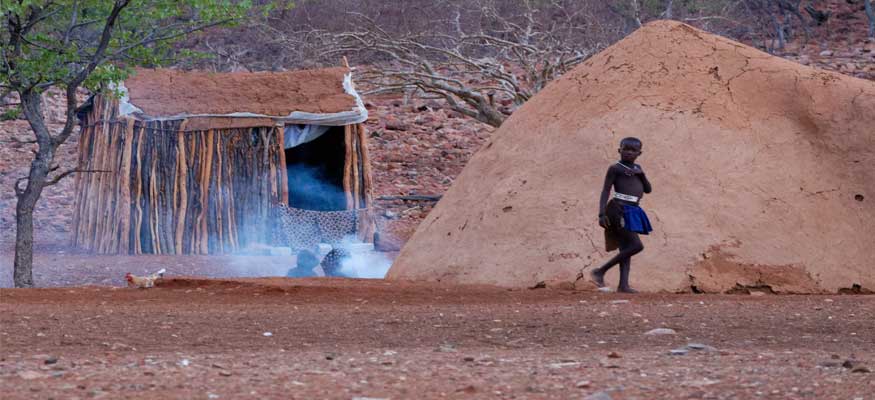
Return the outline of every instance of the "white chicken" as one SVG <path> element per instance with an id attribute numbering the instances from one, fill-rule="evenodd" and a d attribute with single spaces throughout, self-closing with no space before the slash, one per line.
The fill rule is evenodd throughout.
<path id="1" fill-rule="evenodd" d="M 162 269 L 151 275 L 147 276 L 136 276 L 130 273 L 131 272 L 126 273 L 125 278 L 128 284 L 128 287 L 135 288 L 149 288 L 154 287 L 157 280 L 162 279 L 166 269 Z"/>

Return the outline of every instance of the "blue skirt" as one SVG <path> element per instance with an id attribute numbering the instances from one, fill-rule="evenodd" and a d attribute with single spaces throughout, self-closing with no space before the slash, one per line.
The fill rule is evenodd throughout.
<path id="1" fill-rule="evenodd" d="M 623 205 L 623 212 L 624 228 L 629 231 L 641 234 L 648 234 L 653 230 L 650 222 L 644 210 L 638 206 L 628 205 Z"/>

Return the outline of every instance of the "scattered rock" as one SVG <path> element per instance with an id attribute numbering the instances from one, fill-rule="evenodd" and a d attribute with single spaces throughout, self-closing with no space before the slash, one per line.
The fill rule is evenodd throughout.
<path id="1" fill-rule="evenodd" d="M 398 119 L 394 118 L 387 118 L 385 125 L 385 130 L 400 131 L 406 131 L 410 128 L 408 124 Z"/>
<path id="2" fill-rule="evenodd" d="M 670 350 L 669 354 L 675 356 L 687 355 L 688 351 L 686 348 L 680 348 L 676 349 Z"/>
<path id="3" fill-rule="evenodd" d="M 22 371 L 17 374 L 19 377 L 25 380 L 30 380 L 43 378 L 47 377 L 43 373 L 36 371 L 31 371 L 27 370 L 29 371 Z"/>
<path id="4" fill-rule="evenodd" d="M 576 388 L 588 388 L 591 386 L 591 382 L 588 380 L 580 380 L 582 381 L 578 381 L 575 385 Z"/>
<path id="5" fill-rule="evenodd" d="M 602 391 L 591 394 L 583 399 L 586 400 L 613 400 L 611 396 L 606 392 Z"/>
<path id="6" fill-rule="evenodd" d="M 265 337 L 269 337 L 273 336 L 272 332 L 264 332 L 262 335 Z"/>
<path id="7" fill-rule="evenodd" d="M 667 328 L 657 328 L 649 331 L 644 334 L 647 335 L 673 335 L 677 333 L 675 330 Z"/>
<path id="8" fill-rule="evenodd" d="M 825 50 L 819 53 L 819 55 L 823 57 L 829 57 L 833 55 L 834 54 L 833 51 L 829 50 Z"/>
<path id="9" fill-rule="evenodd" d="M 606 293 L 610 293 L 613 292 L 613 289 L 609 287 L 602 287 L 597 289 L 600 292 Z"/>
<path id="10" fill-rule="evenodd" d="M 561 362 L 559 363 L 553 363 L 548 365 L 549 368 L 555 369 L 559 369 L 569 367 L 573 367 L 581 365 L 581 363 L 579 362 Z"/>
<path id="11" fill-rule="evenodd" d="M 870 373 L 871 371 L 868 367 L 864 366 L 857 366 L 851 369 L 852 374 L 853 373 Z"/>
<path id="12" fill-rule="evenodd" d="M 475 358 L 470 356 L 467 356 L 463 358 L 463 361 L 468 362 L 472 362 L 476 359 Z"/>
<path id="13" fill-rule="evenodd" d="M 48 365 L 55 364 L 57 363 L 59 359 L 57 357 L 53 356 L 50 356 L 44 360 L 44 364 Z"/>
<path id="14" fill-rule="evenodd" d="M 621 355 L 619 353 L 611 351 L 607 356 L 609 358 L 621 358 Z"/>
<path id="15" fill-rule="evenodd" d="M 705 351 L 710 352 L 717 351 L 717 349 L 716 348 L 705 344 L 697 343 L 688 343 L 686 347 L 687 349 L 701 351 Z"/>
<path id="16" fill-rule="evenodd" d="M 219 371 L 219 375 L 222 376 L 227 377 L 232 376 L 232 372 L 223 370 L 221 371 Z"/>
<path id="17" fill-rule="evenodd" d="M 468 386 L 456 390 L 456 392 L 461 392 L 469 394 L 473 394 L 477 392 L 476 387 L 472 385 L 468 385 Z"/>
<path id="18" fill-rule="evenodd" d="M 623 304 L 630 303 L 630 301 L 628 300 L 623 299 L 621 300 L 615 300 L 611 301 L 611 304 Z"/>
<path id="19" fill-rule="evenodd" d="M 457 351 L 454 345 L 450 344 L 442 344 L 434 351 L 439 352 L 455 352 Z"/>
<path id="20" fill-rule="evenodd" d="M 849 360 L 845 360 L 842 364 L 842 368 L 843 367 L 847 369 L 851 369 L 859 365 L 859 362 L 856 360 L 847 359 Z"/>

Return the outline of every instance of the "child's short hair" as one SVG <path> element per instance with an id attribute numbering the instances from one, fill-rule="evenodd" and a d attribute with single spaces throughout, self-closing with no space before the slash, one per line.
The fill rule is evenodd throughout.
<path id="1" fill-rule="evenodd" d="M 639 139 L 635 137 L 625 137 L 627 138 L 623 138 L 620 142 L 620 147 L 621 147 L 626 143 L 633 144 L 637 144 L 640 148 L 643 144 L 642 141 Z"/>

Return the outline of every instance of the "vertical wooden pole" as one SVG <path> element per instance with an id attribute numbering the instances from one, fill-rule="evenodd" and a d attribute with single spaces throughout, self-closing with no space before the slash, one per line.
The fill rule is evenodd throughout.
<path id="1" fill-rule="evenodd" d="M 371 242 L 376 229 L 376 224 L 375 217 L 372 206 L 373 202 L 373 184 L 371 172 L 370 158 L 367 145 L 368 143 L 366 131 L 364 124 L 357 124 L 356 128 L 359 139 L 359 147 L 362 159 L 361 162 L 362 167 L 363 183 L 362 191 L 364 202 L 363 208 L 365 208 L 363 225 L 362 240 L 366 242 Z"/>
<path id="2" fill-rule="evenodd" d="M 200 236 L 197 249 L 199 254 L 208 254 L 208 243 L 209 233 L 207 229 L 207 222 L 206 218 L 208 209 L 210 207 L 209 200 L 209 190 L 211 178 L 211 173 L 212 153 L 214 148 L 213 141 L 213 137 L 214 133 L 213 129 L 209 129 L 206 133 L 205 141 L 206 147 L 202 153 L 204 153 L 204 164 L 202 165 L 201 186 L 201 205 L 202 205 L 198 219 L 198 223 L 200 232 Z"/>
<path id="3" fill-rule="evenodd" d="M 354 209 L 355 205 L 354 200 L 352 180 L 353 159 L 352 156 L 355 151 L 352 145 L 352 131 L 351 126 L 348 125 L 344 127 L 344 144 L 345 158 L 343 176 L 343 189 L 346 196 L 347 204 L 347 209 Z"/>
<path id="4" fill-rule="evenodd" d="M 177 134 L 177 183 L 175 186 L 177 192 L 175 196 L 177 202 L 176 221 L 174 236 L 175 254 L 184 254 L 183 243 L 183 236 L 185 228 L 185 223 L 188 204 L 188 165 L 186 159 L 185 130 L 187 124 L 187 120 L 183 121 Z"/>
<path id="5" fill-rule="evenodd" d="M 126 122 L 125 132 L 119 181 L 120 191 L 119 210 L 120 208 L 118 223 L 120 227 L 119 242 L 117 252 L 124 254 L 130 254 L 131 203 L 131 163 L 134 135 L 134 128 L 135 120 L 128 118 Z"/>
<path id="6" fill-rule="evenodd" d="M 151 154 L 149 197 L 149 219 L 153 253 L 156 254 L 163 254 L 163 250 L 161 244 L 159 226 L 159 207 L 157 173 L 157 161 L 158 157 L 157 140 L 153 140 L 150 150 Z M 162 123 L 156 123 L 156 127 L 160 132 L 162 129 Z"/>
<path id="7" fill-rule="evenodd" d="M 276 129 L 276 134 L 277 140 L 279 161 L 278 165 L 280 182 L 279 183 L 281 189 L 280 194 L 279 203 L 287 206 L 288 204 L 289 193 L 287 169 L 287 164 L 285 155 L 284 138 L 284 126 L 278 126 Z"/>
<path id="8" fill-rule="evenodd" d="M 216 185 L 216 189 L 215 193 L 216 201 L 214 213 L 215 214 L 216 238 L 216 251 L 220 254 L 225 253 L 225 245 L 224 224 L 225 190 L 223 184 L 224 176 L 223 172 L 224 166 L 224 161 L 222 156 L 224 147 L 222 139 L 223 135 L 221 129 L 215 133 L 216 148 L 215 146 L 216 160 L 216 175 L 215 179 Z"/>
<path id="9" fill-rule="evenodd" d="M 352 185 L 353 205 L 353 209 L 358 210 L 361 206 L 361 187 L 360 176 L 359 153 L 359 142 L 355 125 L 349 125 L 348 128 L 350 131 L 351 141 L 350 139 L 351 145 L 350 150 L 352 157 Z"/>
<path id="10" fill-rule="evenodd" d="M 134 207 L 133 218 L 134 222 L 133 229 L 133 254 L 142 254 L 142 230 L 143 210 L 142 206 L 143 196 L 143 183 L 142 179 L 143 175 L 142 156 L 144 139 L 148 132 L 148 123 L 141 120 L 139 132 L 137 139 L 137 150 L 134 158 L 136 159 L 136 168 L 133 176 L 134 182 Z"/>

